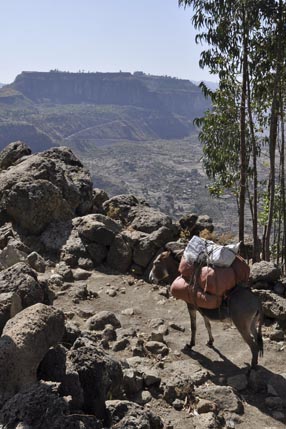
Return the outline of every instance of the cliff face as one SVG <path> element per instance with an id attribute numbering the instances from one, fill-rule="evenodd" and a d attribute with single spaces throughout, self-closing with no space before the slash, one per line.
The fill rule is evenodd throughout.
<path id="1" fill-rule="evenodd" d="M 17 76 L 14 82 L 10 87 L 20 92 L 30 99 L 37 103 L 50 102 L 58 104 L 71 104 L 84 103 L 102 105 L 110 105 L 133 106 L 175 113 L 190 118 L 201 115 L 209 105 L 202 95 L 200 89 L 188 81 L 165 77 L 148 76 L 144 74 L 118 73 L 79 73 L 55 72 L 23 72 Z"/>

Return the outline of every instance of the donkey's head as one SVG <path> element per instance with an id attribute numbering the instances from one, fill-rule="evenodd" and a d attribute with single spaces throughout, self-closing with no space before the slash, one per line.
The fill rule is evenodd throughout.
<path id="1" fill-rule="evenodd" d="M 169 282 L 172 282 L 174 278 L 173 277 L 177 275 L 178 263 L 170 251 L 164 251 L 158 255 L 153 262 L 152 268 L 150 272 L 149 277 L 150 282 L 154 282 L 157 283 L 164 280 L 169 280 Z"/>

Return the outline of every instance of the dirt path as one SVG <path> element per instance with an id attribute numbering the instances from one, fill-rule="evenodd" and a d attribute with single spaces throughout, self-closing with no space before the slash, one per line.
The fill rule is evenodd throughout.
<path id="1" fill-rule="evenodd" d="M 188 376 L 192 371 L 203 370 L 209 374 L 208 382 L 217 385 L 227 385 L 228 377 L 243 375 L 248 375 L 251 353 L 235 328 L 230 324 L 220 322 L 212 323 L 213 333 L 215 339 L 214 348 L 208 348 L 206 344 L 208 337 L 202 318 L 198 314 L 197 321 L 197 343 L 192 351 L 184 347 L 190 339 L 190 327 L 187 308 L 184 302 L 168 299 L 161 294 L 161 290 L 141 280 L 134 280 L 132 276 L 118 275 L 109 275 L 94 271 L 91 277 L 85 282 L 76 282 L 59 295 L 55 302 L 55 306 L 62 309 L 72 321 L 82 327 L 87 318 L 102 310 L 112 311 L 119 319 L 123 328 L 132 328 L 136 330 L 137 336 L 147 341 L 152 331 L 150 323 L 153 319 L 163 319 L 168 328 L 169 333 L 163 337 L 169 349 L 169 354 L 164 358 L 160 374 L 162 381 L 167 380 L 171 375 L 168 368 L 175 363 Z M 265 398 L 270 394 L 264 389 L 260 390 L 255 384 L 255 388 L 248 387 L 238 393 L 244 405 L 244 413 L 238 416 L 231 424 L 242 429 L 256 428 L 263 429 L 276 429 L 285 428 L 285 424 L 273 417 L 273 408 L 266 407 Z M 263 327 L 265 356 L 259 360 L 259 371 L 263 370 L 263 376 L 275 381 L 279 396 L 286 396 L 286 371 L 285 367 L 286 349 L 286 343 L 271 342 L 266 335 L 272 328 Z M 194 426 L 195 421 L 185 409 L 177 411 L 160 397 L 152 398 L 147 405 L 164 419 L 166 428 L 184 429 L 203 426 Z M 88 290 L 98 293 L 98 297 L 90 300 L 84 300 L 73 304 L 72 299 L 80 284 L 88 284 Z M 126 359 L 132 357 L 131 346 L 119 352 L 109 351 L 117 359 Z M 157 357 L 150 357 L 150 367 L 159 367 Z M 169 326 L 173 323 L 182 328 L 183 332 Z"/>

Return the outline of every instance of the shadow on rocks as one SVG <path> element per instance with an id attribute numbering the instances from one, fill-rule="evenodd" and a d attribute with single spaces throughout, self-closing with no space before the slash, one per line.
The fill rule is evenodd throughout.
<path id="1" fill-rule="evenodd" d="M 239 394 L 243 394 L 244 401 L 260 410 L 263 413 L 281 422 L 286 423 L 286 400 L 285 396 L 286 388 L 286 372 L 277 374 L 260 365 L 255 369 L 251 369 L 248 363 L 243 369 L 237 366 L 217 349 L 212 346 L 212 350 L 217 353 L 219 360 L 213 360 L 192 349 L 186 347 L 181 351 L 192 359 L 198 362 L 201 366 L 210 371 L 210 378 L 215 385 L 230 385 Z"/>

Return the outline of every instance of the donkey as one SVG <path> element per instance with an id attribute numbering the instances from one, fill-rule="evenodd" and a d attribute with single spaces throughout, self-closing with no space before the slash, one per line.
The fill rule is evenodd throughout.
<path id="1" fill-rule="evenodd" d="M 221 320 L 230 319 L 234 324 L 247 344 L 250 348 L 252 354 L 251 367 L 254 368 L 258 365 L 258 355 L 263 356 L 263 342 L 261 330 L 263 317 L 261 305 L 259 299 L 253 294 L 249 288 L 237 284 L 230 292 L 227 299 L 227 306 L 224 302 L 221 307 L 217 309 L 207 309 L 199 308 L 192 304 L 187 303 L 188 311 L 190 316 L 191 328 L 191 341 L 188 346 L 191 348 L 195 346 L 196 330 L 196 312 L 199 311 L 203 318 L 208 333 L 209 339 L 207 345 L 211 347 L 214 343 L 214 339 L 212 335 L 210 320 Z M 149 275 L 149 280 L 152 282 L 168 281 L 170 285 L 180 273 L 178 272 L 179 262 L 170 251 L 164 251 L 157 256 L 153 262 L 152 268 Z"/>

